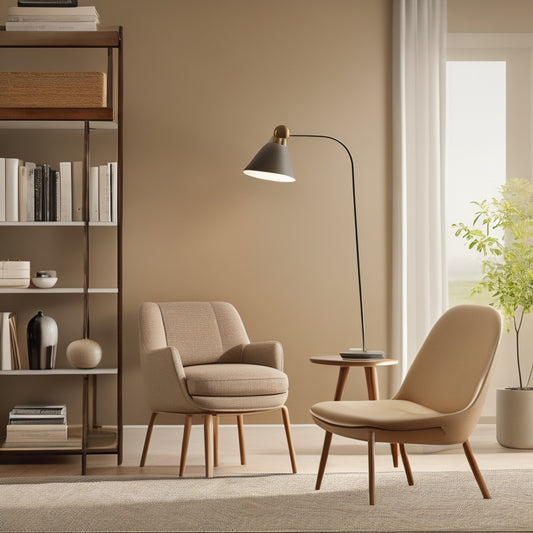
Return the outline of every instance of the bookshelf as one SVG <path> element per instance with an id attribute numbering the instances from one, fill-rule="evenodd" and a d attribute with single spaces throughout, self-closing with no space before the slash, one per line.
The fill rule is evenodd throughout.
<path id="1" fill-rule="evenodd" d="M 95 309 L 111 307 L 114 320 L 111 349 L 105 349 L 101 366 L 93 369 L 69 368 L 63 356 L 59 367 L 48 370 L 0 370 L 0 388 L 11 380 L 17 380 L 17 386 L 8 388 L 12 405 L 21 402 L 16 396 L 18 389 L 23 396 L 26 383 L 53 381 L 53 388 L 64 386 L 70 396 L 65 403 L 77 404 L 81 420 L 69 428 L 67 444 L 60 446 L 6 446 L 0 438 L 0 456 L 15 456 L 47 454 L 72 454 L 81 456 L 81 474 L 87 474 L 87 457 L 93 454 L 115 454 L 119 465 L 122 461 L 122 271 L 123 109 L 123 27 L 109 28 L 87 32 L 7 31 L 0 26 L 0 51 L 11 49 L 46 49 L 46 54 L 61 49 L 85 50 L 93 49 L 103 56 L 107 69 L 106 108 L 0 107 L 0 134 L 7 134 L 21 144 L 21 154 L 24 154 L 24 135 L 38 133 L 47 135 L 76 133 L 83 161 L 83 221 L 63 222 L 0 222 L 0 232 L 16 232 L 16 251 L 22 250 L 31 260 L 32 240 L 46 239 L 51 242 L 55 239 L 60 244 L 51 244 L 52 250 L 61 249 L 61 242 L 77 244 L 64 247 L 62 272 L 65 285 L 47 289 L 29 288 L 0 288 L 0 307 L 14 307 L 23 314 L 37 305 L 45 311 L 50 305 L 58 305 L 66 315 L 72 315 L 65 323 L 66 331 L 83 313 L 83 309 L 96 302 Z M 118 203 L 116 222 L 89 222 L 89 170 L 93 151 L 94 137 L 99 131 L 113 136 L 116 146 Z M 98 242 L 98 236 L 97 232 L 112 243 L 114 257 L 110 258 L 111 281 L 94 280 L 95 261 L 90 259 Z M 113 424 L 103 427 L 98 423 L 99 397 L 101 393 L 100 379 L 113 393 L 104 394 L 104 401 L 114 395 L 115 409 L 106 404 L 106 412 L 115 412 Z M 80 272 L 71 274 L 66 269 L 74 265 L 81 265 Z M 64 331 L 71 341 L 81 336 L 75 333 Z M 22 358 L 27 360 L 24 342 L 20 344 Z M 91 311 L 91 321 L 98 323 L 98 315 Z M 110 244 L 104 250 L 102 257 L 108 258 Z M 39 400 L 45 404 L 49 400 L 44 394 Z M 20 322 L 17 328 L 25 330 L 25 322 Z M 98 299 L 104 298 L 106 303 L 98 305 Z M 63 148 L 62 143 L 57 143 L 59 152 Z M 108 305 L 110 297 L 115 304 Z M 57 320 L 61 332 L 62 323 Z"/>

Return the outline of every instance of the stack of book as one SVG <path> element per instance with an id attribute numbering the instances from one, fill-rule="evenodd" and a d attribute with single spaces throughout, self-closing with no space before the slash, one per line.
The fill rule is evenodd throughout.
<path id="1" fill-rule="evenodd" d="M 15 314 L 11 312 L 0 312 L 0 370 L 17 370 L 21 369 L 21 363 L 20 352 L 17 339 Z"/>
<path id="2" fill-rule="evenodd" d="M 67 418 L 65 405 L 20 405 L 15 407 L 10 411 L 6 432 L 5 447 L 39 447 L 64 446 L 68 445 L 67 430 Z"/>
<path id="3" fill-rule="evenodd" d="M 59 171 L 46 164 L 39 165 L 16 158 L 0 158 L 0 221 L 17 222 L 36 221 L 40 222 L 55 221 L 67 222 L 74 221 L 83 221 L 83 166 L 81 161 L 59 163 Z M 89 177 L 89 220 L 93 222 L 116 222 L 118 214 L 117 162 L 111 162 L 90 168 Z"/>
<path id="4" fill-rule="evenodd" d="M 26 3 L 19 3 L 19 7 L 10 7 L 8 10 L 8 19 L 6 23 L 6 31 L 96 31 L 99 23 L 99 16 L 95 6 L 65 7 L 32 7 L 43 5 L 38 2 Z"/>

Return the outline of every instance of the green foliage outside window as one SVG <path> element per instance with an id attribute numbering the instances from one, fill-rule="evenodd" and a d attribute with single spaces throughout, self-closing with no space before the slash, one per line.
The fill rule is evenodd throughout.
<path id="1" fill-rule="evenodd" d="M 524 316 L 532 311 L 533 305 L 533 182 L 523 179 L 510 179 L 506 184 L 500 187 L 498 196 L 478 202 L 472 202 L 476 209 L 472 224 L 458 223 L 453 225 L 456 235 L 465 239 L 468 248 L 482 254 L 484 258 L 482 265 L 482 279 L 472 290 L 472 294 L 479 294 L 486 289 L 490 295 L 490 304 L 499 309 L 507 322 L 508 330 L 513 326 L 515 333 L 517 369 L 520 389 L 528 388 L 533 372 L 533 364 L 524 387 L 520 355 L 519 336 Z"/>

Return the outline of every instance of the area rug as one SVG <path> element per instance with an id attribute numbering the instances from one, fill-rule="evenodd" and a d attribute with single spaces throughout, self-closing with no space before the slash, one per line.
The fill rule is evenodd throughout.
<path id="1" fill-rule="evenodd" d="M 484 475 L 493 498 L 484 501 L 471 472 L 415 472 L 415 486 L 409 487 L 402 473 L 377 473 L 376 506 L 368 506 L 367 476 L 359 473 L 326 474 L 320 491 L 314 491 L 315 476 L 308 474 L 199 478 L 143 477 L 81 477 L 37 479 L 0 479 L 0 531 L 181 531 L 204 532 L 244 531 L 265 532 L 300 531 L 304 532 L 363 531 L 533 531 L 533 470 L 508 471 L 485 471 Z"/>

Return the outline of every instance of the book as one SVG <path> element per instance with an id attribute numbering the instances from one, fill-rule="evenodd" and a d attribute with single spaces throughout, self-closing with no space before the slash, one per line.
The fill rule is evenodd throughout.
<path id="1" fill-rule="evenodd" d="M 19 221 L 27 221 L 27 208 L 26 204 L 27 200 L 27 170 L 25 166 L 21 165 L 18 169 L 18 211 L 19 215 L 18 217 Z"/>
<path id="2" fill-rule="evenodd" d="M 42 190 L 41 194 L 42 210 L 42 221 L 51 221 L 50 216 L 51 212 L 50 208 L 51 192 L 51 167 L 46 163 L 42 165 Z"/>
<path id="3" fill-rule="evenodd" d="M 35 202 L 34 197 L 35 193 L 34 188 L 34 175 L 36 164 L 31 162 L 25 162 L 26 172 L 26 178 L 27 182 L 26 189 L 26 221 L 35 221 Z"/>
<path id="4" fill-rule="evenodd" d="M 44 21 L 22 22 L 13 22 L 7 21 L 5 24 L 6 31 L 96 31 L 98 28 L 98 22 L 76 22 Z"/>
<path id="5" fill-rule="evenodd" d="M 22 367 L 22 363 L 20 355 L 20 351 L 18 343 L 16 323 L 15 314 L 12 312 L 9 318 L 9 322 L 11 350 L 11 366 L 13 370 L 20 370 Z"/>
<path id="6" fill-rule="evenodd" d="M 60 220 L 63 222 L 68 222 L 72 221 L 72 166 L 71 162 L 59 162 L 60 182 Z"/>
<path id="7" fill-rule="evenodd" d="M 13 425 L 22 425 L 26 426 L 31 425 L 61 425 L 66 423 L 65 418 L 61 416 L 53 416 L 45 415 L 47 416 L 35 415 L 15 415 L 9 418 L 8 424 Z"/>
<path id="8" fill-rule="evenodd" d="M 9 321 L 12 314 L 11 312 L 0 312 L 0 370 L 12 370 L 11 353 L 11 335 Z"/>
<path id="9" fill-rule="evenodd" d="M 6 443 L 20 442 L 53 441 L 67 441 L 68 429 L 66 424 L 55 424 L 45 425 L 46 424 L 21 425 L 21 426 L 9 424 L 6 427 Z"/>
<path id="10" fill-rule="evenodd" d="M 90 168 L 89 177 L 89 220 L 95 222 L 99 221 L 99 169 L 96 165 Z"/>
<path id="11" fill-rule="evenodd" d="M 50 213 L 49 218 L 50 221 L 59 221 L 60 199 L 60 180 L 59 171 L 50 168 L 49 189 L 49 209 Z"/>
<path id="12" fill-rule="evenodd" d="M 6 205 L 5 190 L 6 181 L 5 180 L 5 158 L 0 157 L 0 222 L 6 220 L 6 216 L 5 209 Z"/>
<path id="13" fill-rule="evenodd" d="M 42 165 L 37 165 L 34 170 L 34 221 L 43 221 L 42 191 L 42 186 L 43 172 Z"/>
<path id="14" fill-rule="evenodd" d="M 113 223 L 118 221 L 118 183 L 117 166 L 117 162 L 109 162 L 108 164 L 110 180 L 111 196 L 111 214 L 110 219 Z"/>
<path id="15" fill-rule="evenodd" d="M 5 200 L 6 204 L 5 208 L 6 212 L 6 221 L 17 222 L 18 220 L 18 193 L 19 173 L 18 169 L 20 164 L 20 160 L 16 158 L 5 158 Z"/>
<path id="16" fill-rule="evenodd" d="M 51 8 L 59 7 L 63 8 L 67 7 L 69 8 L 78 6 L 78 0 L 17 0 L 17 6 L 26 8 L 33 7 L 37 7 L 41 8 L 46 7 L 53 7 Z"/>
<path id="17" fill-rule="evenodd" d="M 25 414 L 30 415 L 66 415 L 66 405 L 62 404 L 48 404 L 44 405 L 16 405 L 11 409 L 10 414 L 19 415 Z"/>
<path id="18" fill-rule="evenodd" d="M 99 220 L 102 222 L 110 222 L 111 201 L 110 190 L 110 182 L 109 169 L 107 164 L 99 166 Z"/>
<path id="19" fill-rule="evenodd" d="M 84 196 L 83 187 L 84 182 L 83 175 L 83 163 L 80 161 L 74 161 L 72 164 L 72 221 L 83 221 L 83 216 L 84 212 L 83 205 L 83 200 Z"/>

